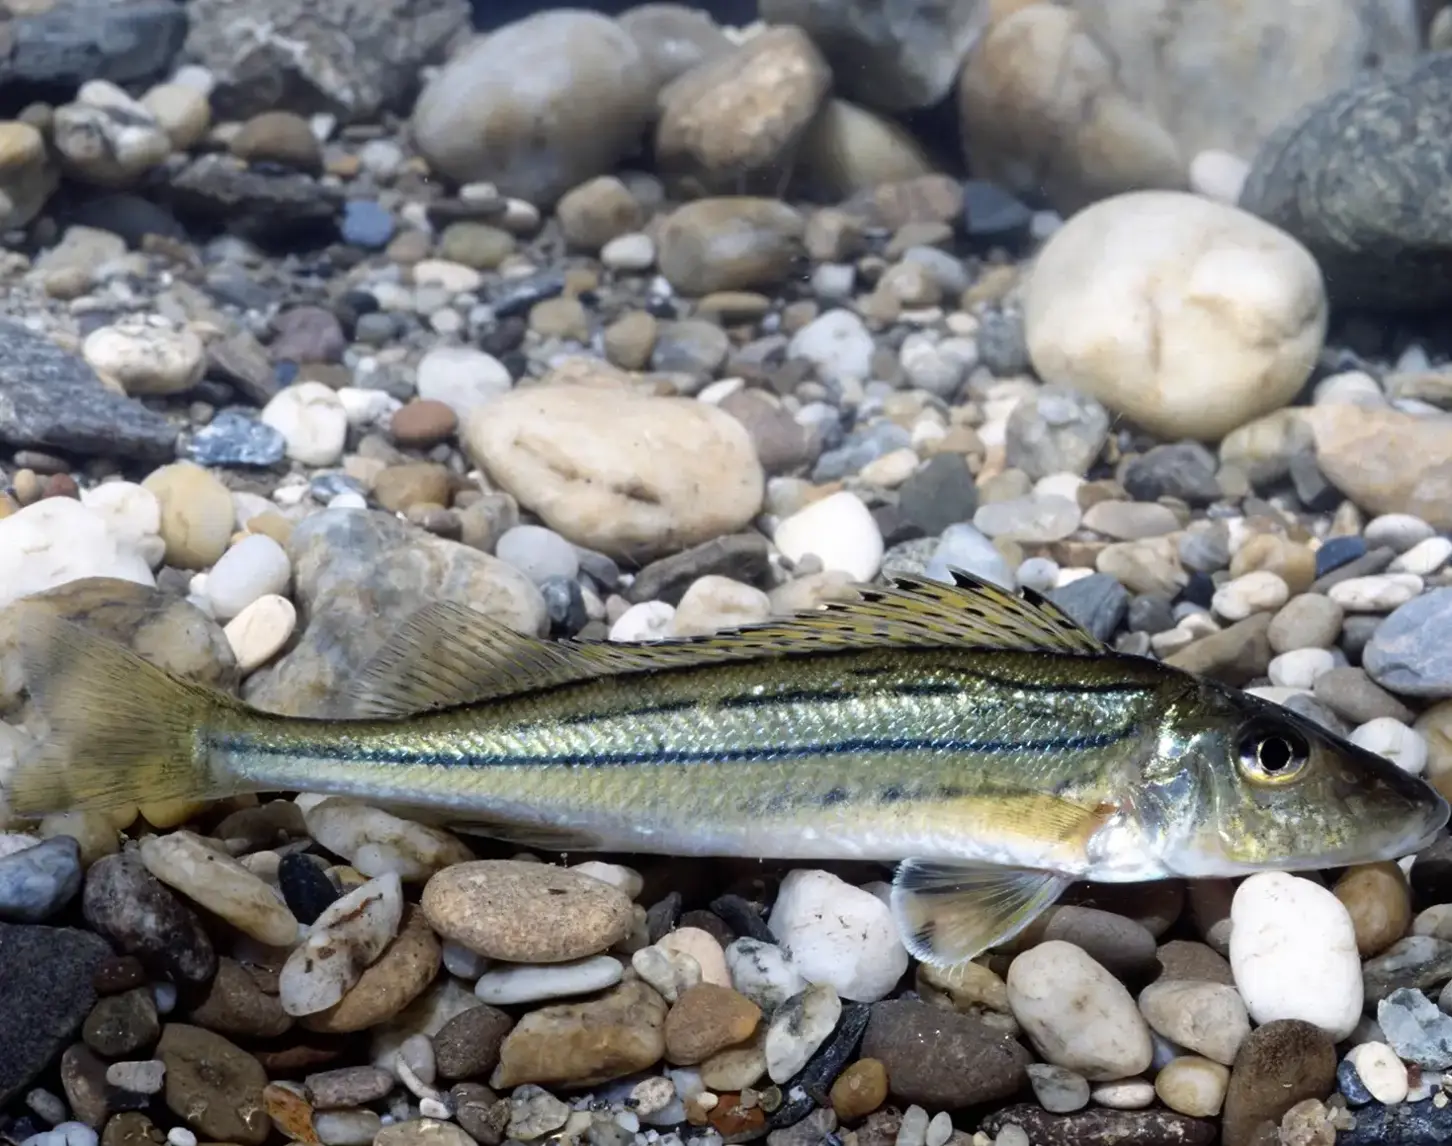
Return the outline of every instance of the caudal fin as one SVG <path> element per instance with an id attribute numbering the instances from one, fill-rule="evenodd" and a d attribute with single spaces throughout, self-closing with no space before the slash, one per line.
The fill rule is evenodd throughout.
<path id="1" fill-rule="evenodd" d="M 25 685 L 45 719 L 40 747 L 19 764 L 7 800 L 13 812 L 29 816 L 69 810 L 105 810 L 125 805 L 179 799 L 203 799 L 227 794 L 208 768 L 203 731 L 225 713 L 241 707 L 227 695 L 167 673 L 125 648 L 58 617 L 41 607 L 25 608 L 19 625 Z"/>

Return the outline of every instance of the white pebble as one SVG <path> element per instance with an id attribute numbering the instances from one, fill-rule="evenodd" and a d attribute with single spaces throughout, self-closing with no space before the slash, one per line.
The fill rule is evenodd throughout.
<path id="1" fill-rule="evenodd" d="M 256 598 L 227 623 L 223 631 L 235 657 L 240 672 L 245 676 L 270 661 L 286 644 L 295 629 L 297 617 L 295 605 L 285 597 L 273 593 Z"/>
<path id="2" fill-rule="evenodd" d="M 829 872 L 796 868 L 784 878 L 768 921 L 769 929 L 787 950 L 798 971 L 808 983 L 830 983 L 842 998 L 857 1002 L 876 1002 L 888 994 L 908 968 L 909 959 L 888 906 L 869 892 L 856 888 Z"/>
<path id="3" fill-rule="evenodd" d="M 115 538 L 135 544 L 159 534 L 161 517 L 160 502 L 152 491 L 139 484 L 123 481 L 113 481 L 80 491 L 80 503 L 97 513 L 105 520 L 108 530 Z"/>
<path id="4" fill-rule="evenodd" d="M 1386 758 L 1411 775 L 1420 775 L 1424 772 L 1428 757 L 1428 745 L 1419 732 L 1392 717 L 1377 717 L 1357 727 L 1348 738 L 1352 743 Z"/>
<path id="5" fill-rule="evenodd" d="M 197 1146 L 198 1139 L 192 1131 L 182 1127 L 172 1127 L 167 1134 L 167 1139 L 171 1146 Z"/>
<path id="6" fill-rule="evenodd" d="M 443 965 L 448 972 L 458 978 L 472 982 L 478 979 L 490 965 L 490 960 L 454 941 L 445 939 L 441 944 Z"/>
<path id="7" fill-rule="evenodd" d="M 925 1137 L 925 1146 L 946 1146 L 954 1131 L 954 1127 L 951 1115 L 946 1111 L 940 1111 L 933 1116 L 928 1125 Z"/>
<path id="8" fill-rule="evenodd" d="M 258 533 L 247 535 L 226 551 L 207 576 L 205 592 L 215 619 L 225 622 L 235 617 L 251 604 L 265 595 L 279 595 L 285 592 L 291 578 L 291 565 L 286 552 L 279 543 L 267 535 Z"/>
<path id="9" fill-rule="evenodd" d="M 638 272 L 648 270 L 655 262 L 656 252 L 653 240 L 644 233 L 635 232 L 618 236 L 608 241 L 602 248 L 600 253 L 601 263 L 613 270 Z"/>
<path id="10" fill-rule="evenodd" d="M 674 607 L 663 601 L 649 601 L 635 604 L 626 609 L 610 628 L 608 638 L 612 642 L 633 643 L 646 642 L 664 639 L 671 634 L 675 611 Z"/>
<path id="11" fill-rule="evenodd" d="M 1033 1146 L 1025 1130 L 1015 1123 L 1007 1123 L 1000 1130 L 993 1140 L 994 1146 Z"/>
<path id="12" fill-rule="evenodd" d="M 1246 619 L 1255 613 L 1271 611 L 1280 608 L 1290 598 L 1289 586 L 1278 574 L 1265 570 L 1257 570 L 1233 579 L 1217 589 L 1212 599 L 1212 608 L 1215 614 L 1229 621 L 1236 622 Z"/>
<path id="13" fill-rule="evenodd" d="M 632 901 L 639 897 L 644 887 L 644 877 L 637 871 L 624 865 L 591 860 L 572 866 L 571 870 L 609 884 L 626 894 Z"/>
<path id="14" fill-rule="evenodd" d="M 206 352 L 200 337 L 188 330 L 173 330 L 165 320 L 134 316 L 94 331 L 82 343 L 82 357 L 97 371 L 115 380 L 131 395 L 170 395 L 188 390 L 200 381 L 205 370 Z"/>
<path id="15" fill-rule="evenodd" d="M 151 983 L 151 987 L 154 1003 L 159 1014 L 164 1015 L 170 1014 L 175 1010 L 178 999 L 178 989 L 175 984 L 164 981 Z"/>
<path id="16" fill-rule="evenodd" d="M 322 1146 L 370 1146 L 383 1124 L 379 1115 L 372 1110 L 352 1109 L 353 1110 L 317 1111 L 313 1117 L 313 1128 Z"/>
<path id="17" fill-rule="evenodd" d="M 634 971 L 669 1003 L 674 1003 L 683 992 L 702 982 L 700 963 L 692 956 L 684 952 L 667 950 L 657 945 L 648 945 L 633 953 L 631 960 Z"/>
<path id="18" fill-rule="evenodd" d="M 811 986 L 782 1005 L 772 1017 L 767 1029 L 763 1044 L 769 1076 L 773 1082 L 780 1084 L 795 1076 L 832 1033 L 841 1015 L 841 998 L 828 982 Z"/>
<path id="19" fill-rule="evenodd" d="M 1093 1088 L 1091 1096 L 1095 1103 L 1108 1109 L 1129 1110 L 1145 1109 L 1153 1103 L 1156 1097 L 1154 1087 L 1150 1082 L 1137 1079 L 1125 1080 L 1105 1083 Z"/>
<path id="20" fill-rule="evenodd" d="M 1363 538 L 1368 548 L 1390 547 L 1402 554 L 1435 534 L 1434 528 L 1420 517 L 1403 513 L 1381 514 L 1367 522 L 1362 532 Z"/>
<path id="21" fill-rule="evenodd" d="M 362 510 L 367 508 L 367 500 L 362 494 L 351 490 L 344 490 L 334 495 L 327 503 L 327 509 L 339 509 Z"/>
<path id="22" fill-rule="evenodd" d="M 1392 1048 L 1383 1042 L 1367 1042 L 1353 1047 L 1346 1055 L 1362 1084 L 1375 1100 L 1385 1105 L 1394 1105 L 1406 1100 L 1409 1088 L 1409 1079 L 1407 1067 Z"/>
<path id="23" fill-rule="evenodd" d="M 724 951 L 732 988 L 753 1001 L 767 1014 L 773 1013 L 785 1000 L 802 991 L 807 984 L 785 950 L 779 946 L 743 936 L 733 941 Z"/>
<path id="24" fill-rule="evenodd" d="M 328 798 L 304 809 L 304 816 L 309 832 L 316 841 L 330 851 L 347 859 L 363 875 L 373 877 L 393 872 L 406 881 L 422 881 L 444 867 L 474 859 L 473 853 L 460 841 L 447 832 L 402 818 L 380 809 L 339 798 Z"/>
<path id="25" fill-rule="evenodd" d="M 105 1080 L 110 1085 L 136 1094 L 156 1094 L 162 1089 L 166 1070 L 165 1063 L 159 1060 L 112 1062 L 106 1069 Z"/>
<path id="26" fill-rule="evenodd" d="M 843 490 L 812 503 L 779 523 L 774 536 L 775 545 L 788 560 L 798 563 L 811 554 L 821 559 L 823 570 L 842 570 L 858 581 L 869 581 L 878 571 L 884 550 L 881 532 L 869 509 L 855 493 Z"/>
<path id="27" fill-rule="evenodd" d="M 344 409 L 349 425 L 362 428 L 378 424 L 390 416 L 402 406 L 401 402 L 385 391 L 358 387 L 341 387 L 335 392 Z"/>
<path id="28" fill-rule="evenodd" d="M 894 1146 L 925 1146 L 929 1117 L 925 1109 L 919 1105 L 911 1104 L 903 1111 Z"/>
<path id="29" fill-rule="evenodd" d="M 459 346 L 440 346 L 428 351 L 419 362 L 416 379 L 417 394 L 420 398 L 441 401 L 453 409 L 462 422 L 472 410 L 509 391 L 513 383 L 508 370 L 498 359 L 480 350 Z"/>
<path id="30" fill-rule="evenodd" d="M 1440 536 L 1433 536 L 1419 542 L 1410 549 L 1398 556 L 1388 567 L 1388 571 L 1394 573 L 1405 573 L 1426 577 L 1440 570 L 1452 556 L 1452 539 Z"/>
<path id="31" fill-rule="evenodd" d="M 1279 687 L 1300 690 L 1309 690 L 1317 678 L 1336 667 L 1336 657 L 1327 649 L 1315 648 L 1302 648 L 1280 654 L 1270 661 L 1267 673 L 1273 684 Z"/>
<path id="32" fill-rule="evenodd" d="M 1412 573 L 1387 573 L 1347 579 L 1331 586 L 1326 595 L 1348 612 L 1367 612 L 1374 613 L 1389 612 L 1417 597 L 1422 591 L 1424 584 L 1421 577 Z"/>
<path id="33" fill-rule="evenodd" d="M 32 1135 L 22 1140 L 21 1146 L 97 1146 L 98 1138 L 96 1130 L 86 1124 L 75 1121 L 66 1121 L 58 1124 L 51 1130 Z"/>
<path id="34" fill-rule="evenodd" d="M 837 308 L 826 312 L 804 326 L 794 334 L 788 346 L 788 358 L 805 359 L 815 364 L 818 377 L 828 384 L 840 384 L 849 379 L 863 381 L 870 377 L 876 344 L 862 319 L 852 311 L 844 308 Z"/>
<path id="35" fill-rule="evenodd" d="M 1153 1052 L 1149 1029 L 1134 1000 L 1125 987 L 1079 946 L 1052 939 L 1016 956 L 1006 975 L 1009 1007 L 1044 1061 L 1073 1070 L 1092 1082 L 1110 1081 L 1138 1074 L 1148 1068 Z"/>
<path id="36" fill-rule="evenodd" d="M 1338 1042 L 1352 1032 L 1362 1012 L 1363 984 L 1354 927 L 1347 909 L 1331 891 L 1308 879 L 1277 871 L 1253 874 L 1237 888 L 1232 901 L 1229 956 L 1236 985 L 1253 1020 L 1259 1025 L 1278 1019 L 1299 1019 L 1320 1027 Z"/>
<path id="37" fill-rule="evenodd" d="M 287 456 L 306 465 L 325 466 L 336 464 L 342 456 L 348 428 L 346 412 L 335 391 L 321 382 L 304 381 L 279 391 L 262 410 L 260 420 L 279 432 L 285 440 Z"/>
<path id="38" fill-rule="evenodd" d="M 283 1011 L 294 1016 L 314 1014 L 337 1004 L 398 933 L 403 911 L 402 885 L 397 875 L 390 873 L 362 884 L 329 905 L 314 922 L 307 938 L 290 954 L 278 977 L 278 995 Z"/>
<path id="39" fill-rule="evenodd" d="M 502 1006 L 578 995 L 606 988 L 620 982 L 623 977 L 623 966 L 618 960 L 606 955 L 597 955 L 566 963 L 537 966 L 500 966 L 484 972 L 475 985 L 475 995 L 485 1003 Z"/>
<path id="40" fill-rule="evenodd" d="M 1225 1065 L 1197 1056 L 1183 1056 L 1172 1060 L 1156 1076 L 1154 1087 L 1156 1093 L 1166 1106 L 1178 1113 L 1198 1118 L 1212 1118 L 1219 1114 L 1227 1091 L 1230 1071 Z"/>
<path id="41" fill-rule="evenodd" d="M 727 987 L 731 985 L 730 973 L 727 968 L 724 950 L 715 936 L 701 928 L 687 926 L 679 927 L 665 935 L 655 945 L 670 954 L 678 953 L 690 956 L 701 970 L 701 981 Z"/>

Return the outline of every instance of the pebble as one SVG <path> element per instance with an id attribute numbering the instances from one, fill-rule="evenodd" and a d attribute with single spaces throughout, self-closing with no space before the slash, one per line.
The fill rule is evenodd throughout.
<path id="1" fill-rule="evenodd" d="M 272 1131 L 263 1096 L 268 1077 L 258 1060 L 221 1036 L 202 1028 L 180 1023 L 168 1023 L 154 1052 L 166 1067 L 164 1099 L 167 1107 L 196 1133 L 212 1141 L 237 1143 L 241 1146 L 262 1146 Z"/>
<path id="2" fill-rule="evenodd" d="M 1347 1052 L 1345 1058 L 1355 1072 L 1358 1080 L 1374 1101 L 1387 1105 L 1394 1105 L 1407 1099 L 1409 1087 L 1408 1069 L 1395 1050 L 1383 1042 L 1360 1043 Z"/>
<path id="3" fill-rule="evenodd" d="M 1310 690 L 1318 677 L 1336 667 L 1336 658 L 1327 648 L 1305 647 L 1283 653 L 1272 659 L 1267 668 L 1267 673 L 1273 685 L 1286 688 Z"/>
<path id="4" fill-rule="evenodd" d="M 1419 990 L 1404 987 L 1396 989 L 1377 1003 L 1376 1018 L 1388 1044 L 1400 1058 L 1429 1070 L 1444 1070 L 1452 1068 L 1452 1015 L 1445 1014 Z"/>
<path id="5" fill-rule="evenodd" d="M 1437 698 L 1452 696 L 1452 635 L 1452 588 L 1434 588 L 1395 610 L 1379 625 L 1362 653 L 1362 663 L 1366 671 L 1379 685 L 1400 695 Z"/>
<path id="6" fill-rule="evenodd" d="M 225 854 L 209 846 L 201 837 L 187 830 L 144 838 L 138 852 L 149 873 L 260 942 L 272 946 L 290 946 L 297 941 L 299 923 L 269 884 Z"/>
<path id="7" fill-rule="evenodd" d="M 723 952 L 730 985 L 757 1004 L 766 1014 L 772 1014 L 788 999 L 800 993 L 806 987 L 806 982 L 786 951 L 780 946 L 743 936 L 733 941 Z"/>
<path id="8" fill-rule="evenodd" d="M 375 1066 L 351 1066 L 309 1075 L 304 1081 L 309 1100 L 316 1110 L 323 1111 L 360 1106 L 385 1098 L 393 1089 L 396 1081 L 390 1073 Z"/>
<path id="9" fill-rule="evenodd" d="M 883 1105 L 888 1095 L 888 1080 L 885 1067 L 878 1059 L 862 1058 L 848 1066 L 831 1086 L 830 1099 L 833 1110 L 843 1122 L 854 1121 L 871 1113 Z"/>
<path id="10" fill-rule="evenodd" d="M 45 920 L 65 906 L 80 890 L 82 883 L 81 848 L 73 837 L 62 835 L 0 855 L 0 920 L 29 923 Z"/>
<path id="11" fill-rule="evenodd" d="M 678 926 L 657 941 L 656 946 L 670 956 L 685 955 L 695 962 L 700 971 L 702 981 L 723 986 L 732 986 L 730 973 L 727 967 L 724 950 L 716 937 L 702 928 L 685 925 Z"/>
<path id="12" fill-rule="evenodd" d="M 420 399 L 442 403 L 452 409 L 461 424 L 472 411 L 509 391 L 513 383 L 509 370 L 496 358 L 482 351 L 470 347 L 438 346 L 428 351 L 419 362 L 416 377 L 417 394 Z"/>
<path id="13" fill-rule="evenodd" d="M 631 900 L 620 891 L 599 880 L 550 865 L 509 861 L 475 861 L 455 864 L 434 875 L 425 886 L 421 903 L 430 924 L 439 934 L 485 956 L 517 963 L 562 963 L 602 952 L 628 935 L 634 922 Z"/>
<path id="14" fill-rule="evenodd" d="M 268 594 L 257 598 L 241 610 L 225 625 L 224 634 L 236 660 L 239 673 L 245 676 L 272 660 L 290 638 L 297 624 L 296 607 L 284 596 Z"/>
<path id="15" fill-rule="evenodd" d="M 1424 772 L 1428 756 L 1427 744 L 1421 735 L 1401 721 L 1393 717 L 1378 717 L 1359 726 L 1352 731 L 1348 739 L 1356 745 L 1390 760 L 1403 770 L 1413 775 L 1420 775 Z"/>
<path id="16" fill-rule="evenodd" d="M 490 1079 L 491 1087 L 508 1088 L 531 1082 L 542 1085 L 563 1082 L 588 1086 L 627 1076 L 655 1065 L 664 1054 L 664 1026 L 667 1008 L 661 997 L 641 981 L 626 981 L 599 997 L 585 1002 L 553 1005 L 526 1013 L 502 1042 L 499 1063 Z"/>
<path id="17" fill-rule="evenodd" d="M 514 1024 L 514 1020 L 506 1013 L 488 1005 L 470 1007 L 444 1023 L 432 1038 L 438 1074 L 447 1079 L 486 1077 L 498 1063 L 500 1046 Z"/>
<path id="18" fill-rule="evenodd" d="M 538 585 L 552 578 L 574 578 L 579 570 L 579 558 L 573 546 L 556 532 L 539 526 L 519 525 L 504 532 L 499 538 L 494 551 L 496 556 L 517 568 Z"/>
<path id="19" fill-rule="evenodd" d="M 143 481 L 143 487 L 155 497 L 160 509 L 159 533 L 165 545 L 165 563 L 181 569 L 200 570 L 212 567 L 225 552 L 235 526 L 235 510 L 230 491 L 209 471 L 191 462 L 179 462 L 156 469 Z"/>
<path id="20" fill-rule="evenodd" d="M 286 442 L 275 429 L 239 411 L 225 410 L 220 412 L 205 426 L 192 435 L 184 450 L 188 459 L 201 465 L 216 466 L 272 466 L 282 462 L 286 455 Z"/>
<path id="21" fill-rule="evenodd" d="M 667 1061 L 683 1065 L 696 1065 L 729 1047 L 736 1046 L 751 1038 L 761 1017 L 760 1008 L 731 988 L 709 983 L 700 983 L 683 991 L 668 1013 L 664 1029 Z"/>
<path id="22" fill-rule="evenodd" d="M 1340 876 L 1334 885 L 1333 892 L 1346 908 L 1352 922 L 1361 956 L 1366 959 L 1380 954 L 1405 935 L 1411 924 L 1412 911 L 1411 894 L 1407 878 L 1398 864 L 1388 861 L 1351 867 Z"/>
<path id="23" fill-rule="evenodd" d="M 1154 1085 L 1155 1093 L 1165 1105 L 1175 1112 L 1198 1118 L 1210 1118 L 1220 1114 L 1228 1086 L 1230 1071 L 1222 1064 L 1196 1056 L 1183 1056 L 1172 1060 L 1161 1069 L 1156 1076 Z"/>
<path id="24" fill-rule="evenodd" d="M 107 1069 L 105 1077 L 107 1084 L 130 1093 L 148 1095 L 159 1093 L 163 1087 L 165 1074 L 165 1063 L 159 1060 L 113 1062 Z"/>
<path id="25" fill-rule="evenodd" d="M 337 464 L 342 457 L 348 428 L 347 411 L 334 390 L 319 382 L 303 381 L 279 391 L 262 410 L 261 421 L 283 436 L 288 457 L 309 466 L 328 466 Z"/>
<path id="26" fill-rule="evenodd" d="M 881 1061 L 886 1070 L 892 1093 L 901 1101 L 918 1103 L 926 1108 L 953 1110 L 1008 1098 L 1026 1085 L 1029 1054 L 1009 1033 L 995 1029 L 973 1017 L 912 1000 L 887 1000 L 874 1004 L 861 1046 L 861 1055 Z M 924 1054 L 924 1047 L 932 1047 L 932 1054 Z"/>
<path id="27" fill-rule="evenodd" d="M 764 1049 L 768 1074 L 774 1083 L 782 1084 L 795 1077 L 832 1033 L 842 1013 L 841 998 L 829 983 L 817 983 L 782 1003 L 773 1014 L 765 1034 Z"/>
<path id="28" fill-rule="evenodd" d="M 98 859 L 86 873 L 83 894 L 83 913 L 88 924 L 121 951 L 138 957 L 143 964 L 182 983 L 196 985 L 208 983 L 217 972 L 217 957 L 208 935 L 197 919 L 161 882 L 151 875 L 135 852 L 130 851 Z"/>
<path id="29" fill-rule="evenodd" d="M 312 1122 L 314 1132 L 322 1146 L 371 1146 L 383 1128 L 381 1116 L 370 1110 L 359 1109 L 355 1110 L 321 1111 L 315 1113 Z"/>
<path id="30" fill-rule="evenodd" d="M 286 551 L 275 540 L 263 534 L 249 534 L 226 551 L 207 576 L 206 595 L 215 618 L 223 622 L 230 621 L 255 601 L 266 595 L 281 595 L 286 592 L 291 578 L 291 567 Z"/>
<path id="31" fill-rule="evenodd" d="M 1138 999 L 1139 1009 L 1153 1031 L 1181 1047 L 1227 1066 L 1233 1063 L 1241 1045 L 1250 1032 L 1249 1016 L 1245 1005 L 1235 987 L 1217 982 L 1183 981 L 1163 978 L 1144 988 Z"/>
<path id="32" fill-rule="evenodd" d="M 1006 976 L 1009 1007 L 1037 1050 L 1049 1062 L 1080 1073 L 1091 1082 L 1108 1081 L 1140 1073 L 1150 1065 L 1152 1048 L 1149 1029 L 1127 990 L 1101 965 L 1075 945 L 1052 939 L 1016 956 Z"/>
<path id="33" fill-rule="evenodd" d="M 870 581 L 876 574 L 883 558 L 883 539 L 876 521 L 860 498 L 850 491 L 840 491 L 814 502 L 778 523 L 773 539 L 777 547 L 788 560 L 799 563 L 809 555 L 817 556 L 823 569 L 844 571 L 857 581 Z"/>
<path id="34" fill-rule="evenodd" d="M 887 996 L 908 968 L 909 959 L 887 905 L 873 893 L 859 889 L 824 871 L 794 869 L 783 880 L 767 923 L 772 933 L 783 946 L 801 975 L 810 983 L 830 984 L 842 999 L 870 1003 Z"/>
<path id="35" fill-rule="evenodd" d="M 325 908 L 312 925 L 306 938 L 291 952 L 278 977 L 278 995 L 284 1011 L 293 1016 L 311 1015 L 337 1005 L 396 935 L 403 916 L 402 884 L 396 873 L 388 873 L 354 888 Z"/>
<path id="36" fill-rule="evenodd" d="M 339 798 L 329 798 L 304 809 L 304 816 L 309 834 L 322 846 L 345 859 L 364 876 L 372 878 L 393 872 L 406 882 L 422 882 L 443 868 L 473 860 L 473 854 L 462 842 L 447 832 L 394 815 L 381 809 Z"/>
<path id="37" fill-rule="evenodd" d="M 200 338 L 192 332 L 169 329 L 164 320 L 135 316 L 94 331 L 84 340 L 81 352 L 87 363 L 103 375 L 113 379 L 130 395 L 171 395 L 189 390 L 201 380 L 205 368 L 206 352 Z"/>
<path id="38" fill-rule="evenodd" d="M 997 540 L 1033 543 L 1044 543 L 1063 540 L 1080 526 L 1081 514 L 1077 503 L 1056 494 L 1035 495 L 982 504 L 974 514 L 973 524 L 983 535 Z"/>
<path id="39" fill-rule="evenodd" d="M 1421 577 L 1412 573 L 1386 573 L 1367 576 L 1349 578 L 1331 586 L 1326 594 L 1348 613 L 1388 613 L 1416 598 L 1421 594 L 1424 584 Z"/>
<path id="40" fill-rule="evenodd" d="M 621 981 L 624 967 L 618 960 L 605 955 L 596 955 L 572 962 L 543 966 L 511 966 L 486 971 L 475 984 L 475 993 L 485 1003 L 501 1006 L 583 994 L 609 987 Z"/>
<path id="41" fill-rule="evenodd" d="M 1259 1024 L 1288 1019 L 1302 1020 L 1323 1029 L 1335 1040 L 1345 1039 L 1355 1027 L 1361 1013 L 1363 1000 L 1361 968 L 1354 925 L 1346 908 L 1333 893 L 1311 880 L 1279 872 L 1261 872 L 1246 879 L 1235 892 L 1231 911 L 1230 960 L 1237 986 L 1252 1020 Z"/>
<path id="42" fill-rule="evenodd" d="M 1278 610 L 1289 601 L 1290 590 L 1285 581 L 1275 573 L 1262 570 L 1244 574 L 1225 584 L 1215 592 L 1212 602 L 1214 612 L 1229 621 L 1235 622 L 1245 620 L 1253 614 Z"/>
<path id="43" fill-rule="evenodd" d="M 1044 1109 L 1056 1114 L 1070 1113 L 1088 1106 L 1090 1099 L 1090 1085 L 1082 1075 L 1063 1067 L 1047 1064 L 1036 1063 L 1028 1065 L 1027 1072 L 1035 1097 Z"/>

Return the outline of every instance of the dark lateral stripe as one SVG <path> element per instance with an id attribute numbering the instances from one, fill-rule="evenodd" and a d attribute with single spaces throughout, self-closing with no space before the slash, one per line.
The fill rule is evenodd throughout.
<path id="1" fill-rule="evenodd" d="M 632 752 L 537 755 L 520 754 L 477 757 L 388 746 L 348 749 L 324 742 L 300 742 L 285 744 L 252 741 L 246 736 L 223 736 L 212 741 L 216 750 L 274 758 L 287 756 L 320 759 L 335 759 L 370 764 L 417 765 L 444 767 L 587 767 L 766 762 L 860 753 L 929 752 L 956 752 L 985 755 L 1020 752 L 1064 752 L 1087 751 L 1107 747 L 1134 735 L 1138 728 L 1132 726 L 1121 731 L 1028 740 L 967 740 L 951 738 L 861 738 L 780 747 L 708 748 L 688 750 L 648 750 Z"/>

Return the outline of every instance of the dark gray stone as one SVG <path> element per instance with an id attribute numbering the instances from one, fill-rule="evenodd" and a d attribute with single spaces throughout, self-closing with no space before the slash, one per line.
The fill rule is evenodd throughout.
<path id="1" fill-rule="evenodd" d="M 1354 1111 L 1355 1127 L 1339 1132 L 1336 1141 L 1338 1146 L 1442 1146 L 1452 1140 L 1452 1103 L 1438 1108 L 1431 1100 L 1414 1103 L 1404 1103 L 1389 1107 L 1375 1104 Z"/>
<path id="2" fill-rule="evenodd" d="M 1101 640 L 1108 641 L 1124 618 L 1129 604 L 1129 592 L 1113 577 L 1096 573 L 1071 582 L 1048 595 L 1052 601 Z"/>
<path id="3" fill-rule="evenodd" d="M 335 224 L 343 203 L 341 192 L 297 171 L 250 166 L 229 155 L 212 154 L 201 156 L 171 175 L 169 191 L 178 209 L 223 226 L 234 233 L 258 240 L 279 238 L 309 228 Z"/>
<path id="4" fill-rule="evenodd" d="M 1436 309 L 1452 303 L 1452 268 L 1445 255 L 1452 242 L 1452 206 L 1442 194 L 1452 156 L 1452 54 L 1437 52 L 1410 68 L 1398 67 L 1354 84 L 1302 110 L 1269 138 L 1254 160 L 1238 204 L 1286 231 L 1306 245 L 1321 266 L 1332 303 L 1359 309 Z"/>
<path id="5" fill-rule="evenodd" d="M 272 466 L 280 463 L 285 457 L 286 441 L 276 429 L 235 410 L 226 410 L 217 414 L 210 424 L 198 431 L 184 446 L 182 452 L 193 461 L 203 465 L 224 466 Z"/>
<path id="6" fill-rule="evenodd" d="M 904 520 L 928 535 L 937 536 L 950 526 L 962 522 L 971 522 L 978 503 L 977 491 L 973 475 L 962 455 L 954 453 L 941 453 L 932 458 L 907 479 L 899 489 L 898 508 Z"/>
<path id="7" fill-rule="evenodd" d="M 136 956 L 151 972 L 162 974 L 185 986 L 207 983 L 216 972 L 217 957 L 208 936 L 195 915 L 145 869 L 135 851 L 100 858 L 86 873 L 82 907 L 87 923 L 124 953 Z"/>
<path id="8" fill-rule="evenodd" d="M 177 431 L 167 420 L 134 400 L 107 390 L 90 367 L 80 358 L 16 322 L 0 319 L 0 443 L 15 447 L 35 447 L 88 456 L 104 456 L 147 462 L 165 462 L 174 456 Z"/>
<path id="9" fill-rule="evenodd" d="M 1195 442 L 1181 442 L 1154 447 L 1127 462 L 1121 476 L 1121 484 L 1136 501 L 1153 501 L 1163 496 L 1178 497 L 1192 505 L 1208 504 L 1218 499 L 1222 493 L 1217 478 L 1217 458 L 1203 444 Z"/>
<path id="10" fill-rule="evenodd" d="M 421 66 L 442 61 L 452 46 L 470 31 L 470 7 L 466 0 L 253 0 L 239 5 L 233 0 L 190 0 L 191 28 L 185 44 L 187 54 L 207 66 L 218 80 L 211 101 L 216 118 L 242 119 L 277 106 L 302 113 L 331 112 L 345 121 L 370 119 L 386 108 L 400 110 L 415 91 Z"/>
<path id="11" fill-rule="evenodd" d="M 13 17 L 4 26 L 0 42 L 0 89 L 13 85 L 73 90 L 89 80 L 101 79 L 120 84 L 142 83 L 163 77 L 186 37 L 187 19 L 183 6 L 170 0 L 61 0 L 49 10 L 38 14 Z"/>
<path id="12" fill-rule="evenodd" d="M 994 1137 L 1008 1124 L 1020 1126 L 1034 1146 L 1207 1146 L 1218 1138 L 1215 1121 L 1194 1118 L 1162 1109 L 1128 1110 L 1089 1109 L 1067 1114 L 1053 1114 L 1037 1106 L 1024 1104 L 997 1111 L 985 1118 L 979 1129 Z"/>
<path id="13" fill-rule="evenodd" d="M 3 1018 L 4 1037 L 0 1039 L 0 1109 L 21 1093 L 67 1046 L 97 999 L 91 980 L 100 964 L 112 954 L 104 938 L 78 929 L 0 924 L 0 1014 Z"/>
<path id="14" fill-rule="evenodd" d="M 1031 363 L 1027 345 L 1023 316 L 1016 310 L 990 311 L 982 315 L 976 339 L 981 362 L 996 376 L 1004 377 L 1022 374 L 1030 371 Z"/>
<path id="15" fill-rule="evenodd" d="M 755 533 L 742 533 L 723 536 L 653 562 L 643 568 L 625 593 L 626 599 L 634 603 L 655 600 L 676 604 L 689 586 L 700 577 L 715 574 L 758 586 L 763 585 L 769 570 L 769 547 L 764 537 Z"/>

